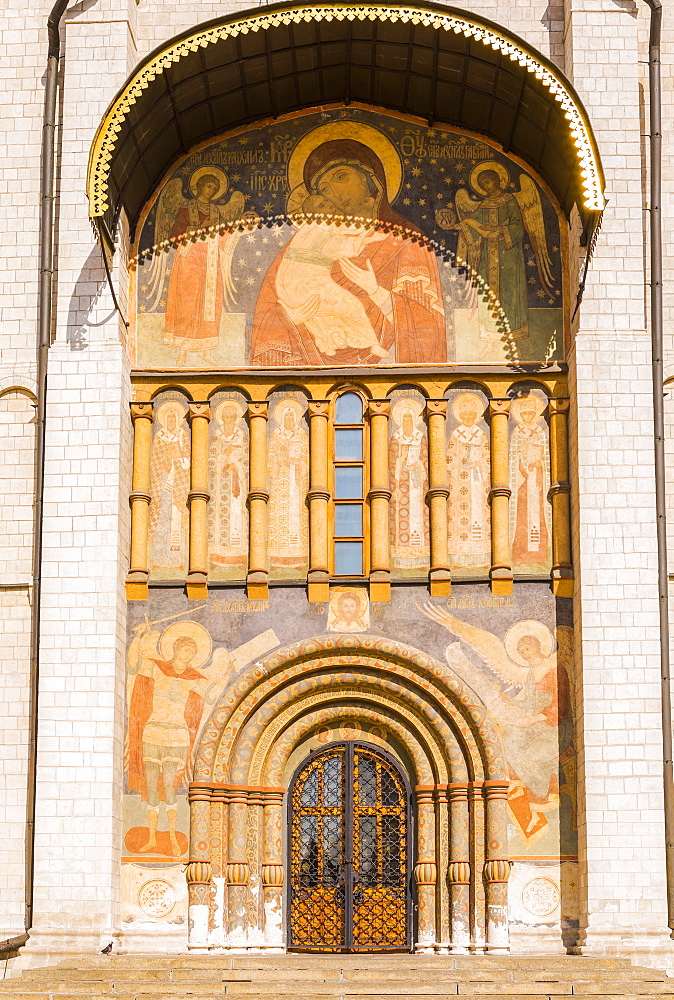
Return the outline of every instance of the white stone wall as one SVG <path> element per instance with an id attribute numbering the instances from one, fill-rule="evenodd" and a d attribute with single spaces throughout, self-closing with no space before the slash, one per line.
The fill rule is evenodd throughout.
<path id="1" fill-rule="evenodd" d="M 10 390 L 0 397 L 0 520 L 3 527 L 3 544 L 0 550 L 0 627 L 2 658 L 0 673 L 0 716 L 3 720 L 3 736 L 0 763 L 0 840 L 3 845 L 3 862 L 0 868 L 0 940 L 15 936 L 24 930 L 24 856 L 28 751 L 31 594 L 30 590 L 32 541 L 34 472 L 34 409 L 32 397 L 28 393 Z"/>
<path id="2" fill-rule="evenodd" d="M 658 648 L 649 349 L 644 291 L 645 239 L 645 67 L 648 12 L 644 4 L 598 0 L 494 4 L 485 1 L 463 6 L 506 26 L 566 69 L 589 110 L 604 161 L 610 202 L 588 283 L 572 365 L 573 398 L 579 415 L 572 418 L 572 456 L 577 463 L 573 505 L 577 575 L 579 772 L 581 809 L 583 948 L 591 952 L 619 951 L 659 962 L 670 962 L 665 913 Z M 31 943 L 34 959 L 68 948 L 95 947 L 116 934 L 119 921 L 124 615 L 130 461 L 129 390 L 123 326 L 114 312 L 86 211 L 84 184 L 89 146 L 102 113 L 125 77 L 149 50 L 196 23 L 257 4 L 235 2 L 179 4 L 149 0 L 98 0 L 90 5 L 72 5 L 63 30 L 63 128 L 58 137 L 59 193 L 57 208 L 59 248 L 54 345 L 50 356 L 36 849 L 36 932 Z M 1 138 L 6 152 L 0 167 L 0 208 L 6 224 L 0 254 L 0 389 L 34 379 L 38 262 L 39 170 L 47 14 L 51 5 L 8 0 L 0 44 Z M 25 717 L 30 613 L 22 574 L 29 571 L 30 524 L 25 501 L 9 533 L 6 551 L 0 551 L 4 633 L 0 665 L 5 770 L 0 772 L 0 836 L 6 849 L 0 869 L 0 938 L 23 930 L 23 817 L 25 810 Z M 674 26 L 664 18 L 666 312 L 669 372 L 673 375 L 674 241 Z M 26 396 L 0 397 L 2 444 L 26 457 Z M 31 493 L 24 458 L 12 466 L 12 491 Z M 670 427 L 674 440 L 674 403 L 670 403 Z"/>

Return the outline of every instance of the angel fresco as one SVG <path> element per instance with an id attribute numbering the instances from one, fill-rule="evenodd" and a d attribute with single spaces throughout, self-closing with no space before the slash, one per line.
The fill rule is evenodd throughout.
<path id="1" fill-rule="evenodd" d="M 232 191 L 227 201 L 223 200 L 229 189 L 229 178 L 220 168 L 208 165 L 194 170 L 187 185 L 190 197 L 185 197 L 182 178 L 175 177 L 165 185 L 158 201 L 154 234 L 156 244 L 215 227 L 206 239 L 186 239 L 176 245 L 165 292 L 169 254 L 160 251 L 153 257 L 147 281 L 148 311 L 152 312 L 165 305 L 163 344 L 178 351 L 176 366 L 183 367 L 189 354 L 201 354 L 209 365 L 218 364 L 212 352 L 218 347 L 222 314 L 236 303 L 236 289 L 232 274 L 232 258 L 242 234 L 242 229 L 218 233 L 219 228 L 242 218 L 245 213 L 245 196 L 239 191 Z"/>
<path id="2" fill-rule="evenodd" d="M 445 655 L 447 662 L 480 697 L 497 724 L 505 751 L 510 779 L 508 802 L 512 818 L 526 843 L 533 844 L 546 834 L 550 825 L 547 816 L 560 808 L 559 775 L 573 742 L 571 677 L 573 658 L 573 630 L 567 626 L 556 626 L 555 637 L 543 623 L 533 620 L 518 621 L 508 629 L 503 640 L 488 631 L 476 627 L 454 617 L 443 607 L 428 602 L 418 610 L 443 627 L 480 658 L 484 667 L 478 668 L 469 660 L 458 642 L 448 645 Z M 575 790 L 570 791 L 573 803 Z"/>
<path id="3" fill-rule="evenodd" d="M 447 361 L 447 341 L 442 289 L 436 257 L 425 245 L 400 234 L 420 235 L 416 226 L 393 210 L 390 204 L 399 191 L 401 179 L 400 157 L 394 146 L 379 130 L 360 123 L 335 123 L 314 129 L 297 146 L 289 167 L 289 215 L 301 216 L 296 235 L 277 255 L 262 283 L 253 320 L 251 364 L 267 367 L 282 365 L 377 364 L 385 360 L 401 363 L 430 363 Z"/>
<path id="4" fill-rule="evenodd" d="M 221 646 L 214 649 L 209 631 L 196 621 L 174 621 L 161 632 L 153 627 L 171 618 L 137 625 L 127 653 L 127 685 L 128 719 L 125 760 L 127 792 L 138 794 L 146 810 L 147 825 L 127 830 L 125 841 L 130 853 L 156 856 L 183 857 L 187 851 L 187 836 L 179 829 L 178 816 L 179 797 L 185 793 L 190 780 L 197 737 L 208 713 L 221 695 L 235 672 L 280 644 L 277 635 L 269 629 L 230 652 Z M 160 809 L 163 805 L 168 831 L 160 829 Z"/>
<path id="5" fill-rule="evenodd" d="M 527 236 L 533 253 L 540 289 L 544 297 L 554 298 L 556 292 L 551 260 L 548 250 L 543 209 L 537 186 L 527 174 L 521 173 L 519 181 L 520 191 L 513 191 L 509 172 L 503 164 L 495 160 L 480 162 L 470 173 L 470 186 L 481 197 L 474 199 L 466 188 L 460 186 L 455 195 L 456 221 L 450 221 L 446 211 L 435 217 L 444 228 L 458 231 L 457 260 L 468 265 L 469 271 L 483 281 L 487 288 L 473 287 L 473 310 L 478 312 L 480 341 L 483 347 L 481 358 L 486 357 L 506 340 L 511 343 L 530 336 L 527 278 L 524 240 Z"/>

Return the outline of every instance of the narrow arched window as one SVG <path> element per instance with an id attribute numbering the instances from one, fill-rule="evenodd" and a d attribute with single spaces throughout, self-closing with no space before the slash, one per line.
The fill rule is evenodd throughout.
<path id="1" fill-rule="evenodd" d="M 364 561 L 365 517 L 365 441 L 363 417 L 363 400 L 357 393 L 347 392 L 338 397 L 335 404 L 334 425 L 333 469 L 334 524 L 333 575 L 347 577 L 360 576 L 365 573 Z"/>

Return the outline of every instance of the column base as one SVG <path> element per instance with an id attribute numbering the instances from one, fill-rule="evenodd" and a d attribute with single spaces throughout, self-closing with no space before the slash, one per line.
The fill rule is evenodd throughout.
<path id="1" fill-rule="evenodd" d="M 562 597 L 572 597 L 574 593 L 574 577 L 572 567 L 553 567 L 551 574 L 551 582 L 552 592 L 555 596 Z"/>
<path id="2" fill-rule="evenodd" d="M 371 602 L 389 602 L 391 598 L 391 590 L 390 573 L 383 571 L 374 571 L 370 574 L 369 583 L 369 597 Z"/>
<path id="3" fill-rule="evenodd" d="M 186 590 L 188 599 L 206 599 L 208 596 L 208 578 L 207 573 L 195 571 L 189 573 L 186 580 Z"/>
<path id="4" fill-rule="evenodd" d="M 499 567 L 490 569 L 490 577 L 491 593 L 496 596 L 509 596 L 513 594 L 513 578 L 511 568 Z"/>
<path id="5" fill-rule="evenodd" d="M 429 588 L 431 596 L 436 597 L 440 597 L 449 596 L 451 592 L 451 571 L 447 568 L 437 568 L 431 570 L 429 576 Z"/>
<path id="6" fill-rule="evenodd" d="M 248 573 L 246 584 L 246 589 L 248 600 L 267 600 L 269 596 L 268 573 L 265 571 L 253 571 Z"/>
<path id="7" fill-rule="evenodd" d="M 126 579 L 126 596 L 127 600 L 147 600 L 149 591 L 148 584 L 149 573 L 145 571 L 136 570 L 138 571 L 130 571 Z"/>
<path id="8" fill-rule="evenodd" d="M 308 601 L 311 603 L 326 603 L 329 599 L 329 574 L 323 570 L 310 570 L 307 579 Z"/>

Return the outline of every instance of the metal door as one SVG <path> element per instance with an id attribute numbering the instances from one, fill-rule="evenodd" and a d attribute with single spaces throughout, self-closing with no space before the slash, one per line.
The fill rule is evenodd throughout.
<path id="1" fill-rule="evenodd" d="M 371 746 L 348 741 L 330 746 L 313 754 L 298 770 L 291 785 L 289 799 L 289 947 L 294 950 L 339 952 L 352 951 L 400 951 L 409 949 L 409 792 L 405 780 L 393 758 Z"/>

